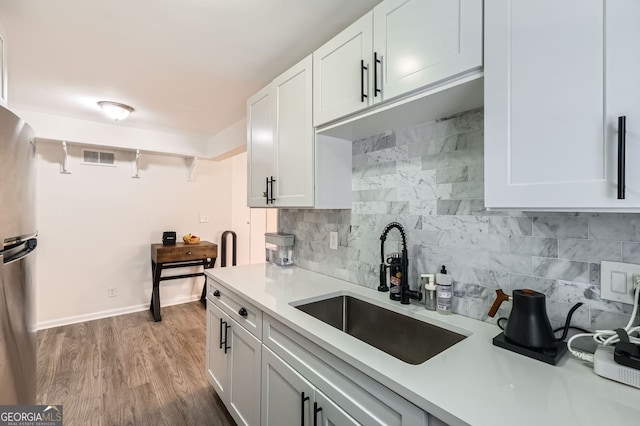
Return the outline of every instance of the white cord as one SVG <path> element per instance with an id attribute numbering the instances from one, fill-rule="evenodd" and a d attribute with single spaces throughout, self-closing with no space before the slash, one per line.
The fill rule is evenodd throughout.
<path id="1" fill-rule="evenodd" d="M 593 362 L 594 356 L 592 354 L 576 350 L 572 348 L 572 343 L 575 339 L 583 337 L 592 337 L 596 343 L 606 346 L 615 344 L 620 341 L 618 334 L 613 330 L 597 330 L 593 333 L 581 333 L 573 335 L 567 342 L 567 347 L 571 354 L 577 358 L 590 362 Z M 636 337 L 632 335 L 637 332 L 640 336 L 640 326 L 632 327 L 637 315 L 638 309 L 640 290 L 640 275 L 634 274 L 633 276 L 633 280 L 635 288 L 634 299 L 634 307 L 629 321 L 624 329 L 629 336 L 629 342 L 636 344 L 640 344 L 640 337 Z"/>
<path id="2" fill-rule="evenodd" d="M 572 336 L 567 342 L 567 347 L 568 349 L 574 357 L 584 360 L 584 361 L 593 362 L 594 356 L 590 353 L 574 350 L 571 345 L 574 340 L 581 337 L 592 337 L 594 333 L 580 333 Z"/>

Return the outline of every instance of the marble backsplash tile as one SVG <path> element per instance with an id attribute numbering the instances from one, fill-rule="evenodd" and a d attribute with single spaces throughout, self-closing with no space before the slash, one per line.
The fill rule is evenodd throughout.
<path id="1" fill-rule="evenodd" d="M 299 266 L 372 288 L 379 285 L 380 234 L 387 224 L 394 221 L 401 223 L 407 232 L 410 260 L 410 283 L 415 286 L 420 273 L 435 272 L 445 263 L 454 281 L 453 309 L 455 313 L 495 323 L 486 315 L 499 287 L 507 292 L 520 288 L 531 288 L 546 294 L 549 315 L 554 326 L 560 324 L 573 304 L 581 301 L 585 305 L 575 312 L 573 324 L 587 328 L 609 328 L 623 326 L 628 322 L 632 307 L 600 299 L 600 261 L 607 260 L 640 263 L 640 214 L 614 214 L 496 211 L 486 211 L 484 207 L 483 166 L 483 110 L 479 109 L 353 142 L 353 208 L 349 210 L 304 210 L 284 209 L 280 211 L 279 230 L 296 234 L 295 257 Z M 399 250 L 399 235 L 392 231 L 384 245 L 387 253 Z M 330 231 L 338 231 L 338 250 L 329 250 L 328 237 Z M 509 303 L 498 311 L 503 316 L 508 315 Z"/>

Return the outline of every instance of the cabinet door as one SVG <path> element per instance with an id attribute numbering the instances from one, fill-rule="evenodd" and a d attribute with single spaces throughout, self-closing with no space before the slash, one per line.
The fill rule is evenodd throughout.
<path id="1" fill-rule="evenodd" d="M 267 207 L 266 189 L 266 179 L 276 174 L 273 166 L 275 153 L 272 122 L 272 86 L 269 85 L 247 100 L 247 137 L 248 203 L 248 207 Z"/>
<path id="2" fill-rule="evenodd" d="M 314 387 L 291 367 L 264 345 L 262 345 L 262 426 L 299 425 L 299 424 L 310 425 L 311 423 L 314 398 Z"/>
<path id="3" fill-rule="evenodd" d="M 7 49 L 6 32 L 2 24 L 0 22 L 0 106 L 7 107 L 7 98 L 8 78 L 7 55 Z"/>
<path id="4" fill-rule="evenodd" d="M 261 342 L 235 321 L 230 318 L 229 322 L 228 345 L 230 349 L 228 353 L 229 382 L 228 391 L 228 407 L 231 414 L 239 425 L 260 425 L 260 394 Z"/>
<path id="5" fill-rule="evenodd" d="M 207 365 L 207 376 L 212 385 L 222 400 L 226 402 L 228 400 L 227 396 L 228 372 L 227 357 L 224 350 L 224 342 L 225 330 L 228 320 L 227 315 L 211 301 L 207 302 L 207 355 L 206 359 Z"/>
<path id="6" fill-rule="evenodd" d="M 275 116 L 276 181 L 274 185 L 275 207 L 314 207 L 314 174 L 313 161 L 314 133 L 312 121 L 312 58 L 310 54 L 309 56 L 288 70 L 273 81 L 273 97 Z"/>
<path id="7" fill-rule="evenodd" d="M 314 91 L 313 104 L 314 126 L 319 126 L 328 122 L 363 109 L 370 104 L 370 65 L 372 50 L 372 13 L 369 12 L 313 53 Z M 363 70 L 362 65 L 368 69 Z"/>
<path id="8" fill-rule="evenodd" d="M 618 204 L 631 208 L 640 208 L 640 170 L 634 162 L 640 157 L 640 79 L 637 74 L 640 67 L 640 50 L 637 46 L 640 36 L 640 2 L 635 0 L 606 1 L 605 15 L 607 20 L 605 25 L 606 55 L 605 85 L 606 91 L 606 107 L 605 138 L 607 142 L 608 166 L 608 181 L 607 192 L 609 205 Z M 626 183 L 625 200 L 617 200 L 618 173 L 617 160 L 618 120 L 620 116 L 626 116 L 626 156 L 625 179 Z"/>
<path id="9" fill-rule="evenodd" d="M 639 7 L 635 1 L 576 0 L 525 0 L 519 1 L 498 0 L 487 2 L 485 12 L 485 201 L 487 207 L 581 210 L 601 209 L 622 210 L 640 206 L 640 171 L 627 168 L 627 200 L 617 200 L 617 115 L 638 116 L 638 104 L 634 99 L 640 98 L 640 83 L 632 75 L 640 62 L 640 54 L 633 44 L 638 38 Z M 640 151 L 628 142 L 638 134 L 627 127 L 627 158 L 640 155 Z"/>
<path id="10" fill-rule="evenodd" d="M 317 421 L 312 424 L 318 424 L 322 426 L 355 426 L 360 424 L 339 407 L 325 395 L 323 393 L 316 389 L 315 394 L 315 400 L 314 409 L 318 412 L 313 414 L 317 417 Z M 377 419 L 371 419 L 372 422 L 364 424 L 376 424 L 378 423 Z"/>
<path id="11" fill-rule="evenodd" d="M 377 92 L 374 101 L 391 98 L 449 78 L 482 66 L 482 27 L 483 5 L 481 0 L 385 0 L 373 9 L 374 50 L 382 62 L 374 65 L 379 69 L 377 87 L 382 87 L 381 97 Z"/>

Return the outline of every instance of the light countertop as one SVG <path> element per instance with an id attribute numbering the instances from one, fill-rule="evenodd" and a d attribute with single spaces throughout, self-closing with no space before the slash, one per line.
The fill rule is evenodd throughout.
<path id="1" fill-rule="evenodd" d="M 638 425 L 640 421 L 640 390 L 602 378 L 594 373 L 592 367 L 566 355 L 557 367 L 493 346 L 491 341 L 501 330 L 496 326 L 459 315 L 443 315 L 425 309 L 423 304 L 404 305 L 389 300 L 388 293 L 383 293 L 297 267 L 283 268 L 262 264 L 206 270 L 206 274 L 243 297 L 265 312 L 321 346 L 426 411 L 452 425 L 520 425 Z M 468 336 L 464 340 L 420 365 L 407 364 L 294 308 L 290 303 L 308 299 L 324 299 L 327 294 L 350 294 L 374 304 Z"/>

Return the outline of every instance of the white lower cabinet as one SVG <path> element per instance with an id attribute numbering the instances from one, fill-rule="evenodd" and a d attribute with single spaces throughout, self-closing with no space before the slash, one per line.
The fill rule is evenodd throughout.
<path id="1" fill-rule="evenodd" d="M 313 409 L 314 411 L 314 425 L 318 424 L 324 426 L 345 426 L 358 425 L 362 424 L 356 421 L 339 407 L 330 399 L 324 395 L 321 391 L 317 390 L 315 392 L 315 400 Z M 369 423 L 364 423 L 365 425 Z"/>
<path id="2" fill-rule="evenodd" d="M 299 425 L 339 425 L 344 426 L 360 424 L 350 416 L 279 357 L 263 345 L 262 360 L 262 426 Z"/>
<path id="3" fill-rule="evenodd" d="M 238 425 L 286 426 L 293 425 L 319 426 L 381 425 L 390 426 L 425 426 L 442 424 L 427 413 L 347 363 L 258 309 L 253 305 L 213 280 L 209 280 L 207 307 L 207 349 L 206 372 L 209 380 Z"/>
<path id="4" fill-rule="evenodd" d="M 309 425 L 314 398 L 314 387 L 280 358 L 267 348 L 263 346 L 262 361 L 262 426 L 296 425 L 300 424 Z"/>
<path id="5" fill-rule="evenodd" d="M 429 425 L 429 414 L 329 352 L 267 315 L 263 315 L 263 424 L 274 425 L 279 423 L 268 422 L 270 413 L 276 406 L 275 401 L 284 400 L 283 394 L 289 394 L 288 401 L 282 404 L 291 407 L 292 413 L 297 413 L 296 422 L 283 424 L 301 424 L 301 415 L 310 416 L 311 422 L 305 422 L 304 425 L 359 425 L 418 426 Z M 313 397 L 306 401 L 309 405 L 302 406 L 301 391 L 306 393 L 312 389 Z M 270 392 L 270 381 L 274 381 L 273 387 L 278 389 L 277 396 L 265 396 L 264 392 Z M 314 405 L 316 409 L 316 422 L 314 422 Z M 309 386 L 304 391 L 303 382 Z M 277 419 L 275 412 L 272 412 L 273 419 Z M 300 382 L 297 377 L 305 381 Z"/>
<path id="6" fill-rule="evenodd" d="M 225 313 L 208 300 L 207 305 L 207 355 L 206 359 L 207 367 L 207 377 L 216 391 L 221 397 L 227 393 L 228 374 L 227 361 L 227 354 L 223 351 L 224 321 L 227 317 Z"/>
<path id="7" fill-rule="evenodd" d="M 261 342 L 248 331 L 225 313 L 210 300 L 207 304 L 208 317 L 207 324 L 208 334 L 207 349 L 207 376 L 236 422 L 241 425 L 260 425 L 260 380 L 261 358 Z"/>

